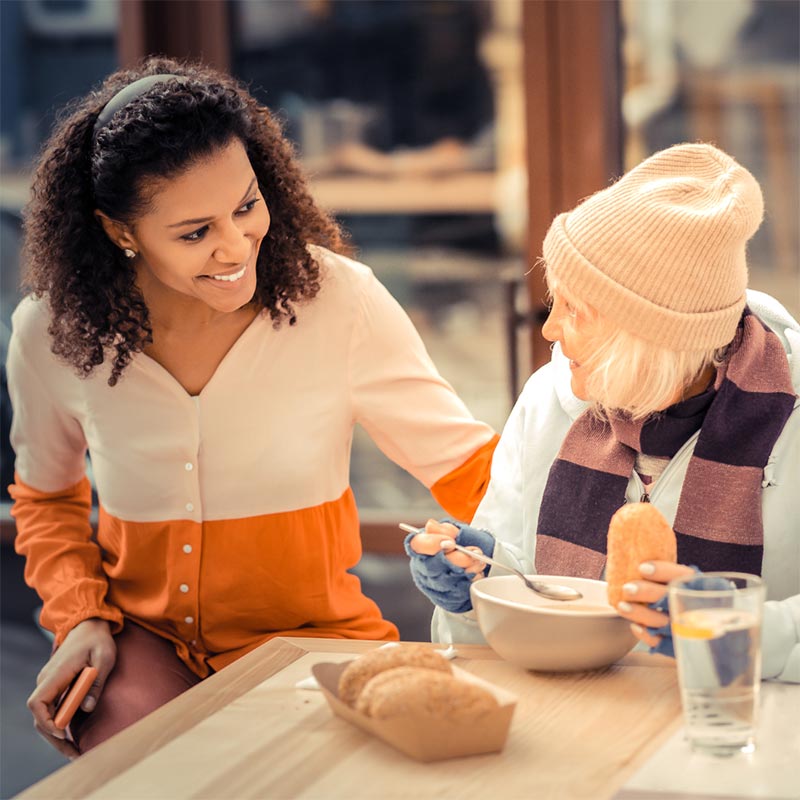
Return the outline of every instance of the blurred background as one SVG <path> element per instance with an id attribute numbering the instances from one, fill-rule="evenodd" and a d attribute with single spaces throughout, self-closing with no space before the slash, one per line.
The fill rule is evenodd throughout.
<path id="1" fill-rule="evenodd" d="M 437 365 L 476 416 L 500 429 L 524 380 L 550 354 L 539 333 L 544 314 L 542 276 L 531 270 L 550 220 L 657 150 L 683 140 L 716 142 L 752 171 L 765 189 L 767 216 L 750 249 L 751 286 L 773 294 L 800 318 L 800 165 L 800 3 L 795 0 L 235 0 L 1 0 L 0 7 L 0 347 L 4 364 L 11 314 L 20 296 L 20 212 L 28 197 L 31 167 L 60 107 L 89 90 L 107 73 L 151 53 L 200 58 L 247 81 L 254 95 L 279 115 L 306 169 L 314 195 L 349 230 L 358 258 L 368 264 L 410 314 Z M 34 735 L 24 701 L 51 646 L 34 621 L 38 599 L 22 582 L 22 564 L 14 552 L 7 486 L 13 475 L 13 455 L 8 446 L 9 407 L 3 370 L 0 442 L 0 539 L 2 550 L 0 653 L 0 796 L 8 798 L 64 762 Z M 357 574 L 405 639 L 427 639 L 430 606 L 411 586 L 397 521 L 419 522 L 440 512 L 424 488 L 384 458 L 365 435 L 358 433 L 352 458 L 352 484 L 360 506 L 365 554 Z"/>

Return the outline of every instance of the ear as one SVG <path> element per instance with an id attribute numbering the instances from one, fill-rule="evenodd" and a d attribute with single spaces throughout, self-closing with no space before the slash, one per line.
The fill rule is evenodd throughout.
<path id="1" fill-rule="evenodd" d="M 113 220 L 104 213 L 98 210 L 94 210 L 94 215 L 101 225 L 109 239 L 122 250 L 128 248 L 138 252 L 138 246 L 134 237 L 130 230 L 123 223 Z"/>

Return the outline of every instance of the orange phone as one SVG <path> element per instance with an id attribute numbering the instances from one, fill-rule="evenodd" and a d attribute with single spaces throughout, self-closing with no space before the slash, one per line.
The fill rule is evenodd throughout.
<path id="1" fill-rule="evenodd" d="M 82 702 L 97 676 L 98 672 L 96 668 L 91 666 L 86 666 L 78 675 L 58 705 L 54 720 L 55 728 L 65 729 Z"/>

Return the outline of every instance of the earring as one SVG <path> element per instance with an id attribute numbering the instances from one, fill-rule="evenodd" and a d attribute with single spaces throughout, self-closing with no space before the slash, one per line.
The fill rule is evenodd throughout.
<path id="1" fill-rule="evenodd" d="M 129 248 L 125 248 L 123 251 L 126 258 L 131 259 L 135 257 L 137 253 L 133 250 Z"/>

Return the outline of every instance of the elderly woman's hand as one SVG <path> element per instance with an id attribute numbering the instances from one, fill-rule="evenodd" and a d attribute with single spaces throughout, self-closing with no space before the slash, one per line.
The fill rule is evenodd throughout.
<path id="1" fill-rule="evenodd" d="M 411 574 L 415 584 L 434 604 L 454 613 L 464 613 L 472 608 L 469 589 L 472 581 L 485 570 L 485 564 L 459 551 L 447 550 L 447 542 L 455 542 L 474 551 L 492 555 L 495 543 L 494 537 L 486 531 L 478 530 L 465 525 L 428 520 L 424 533 L 410 534 L 405 541 L 405 550 L 410 559 Z"/>
<path id="2" fill-rule="evenodd" d="M 410 548 L 416 553 L 423 555 L 434 556 L 443 550 L 451 563 L 462 568 L 468 573 L 478 573 L 484 569 L 485 564 L 468 556 L 460 551 L 446 549 L 446 543 L 451 541 L 455 542 L 460 534 L 460 529 L 451 523 L 429 519 L 425 526 L 425 532 L 412 536 L 409 541 Z M 470 544 L 469 549 L 481 552 L 480 548 Z"/>
<path id="3" fill-rule="evenodd" d="M 665 637 L 669 639 L 669 614 L 650 607 L 665 598 L 667 589 L 666 584 L 673 579 L 688 576 L 696 572 L 691 567 L 664 561 L 649 561 L 640 565 L 639 569 L 644 579 L 623 584 L 624 599 L 617 606 L 619 613 L 631 622 L 631 629 L 636 637 L 655 650 L 659 652 Z M 667 654 L 672 654 L 672 647 L 662 650 Z"/>

